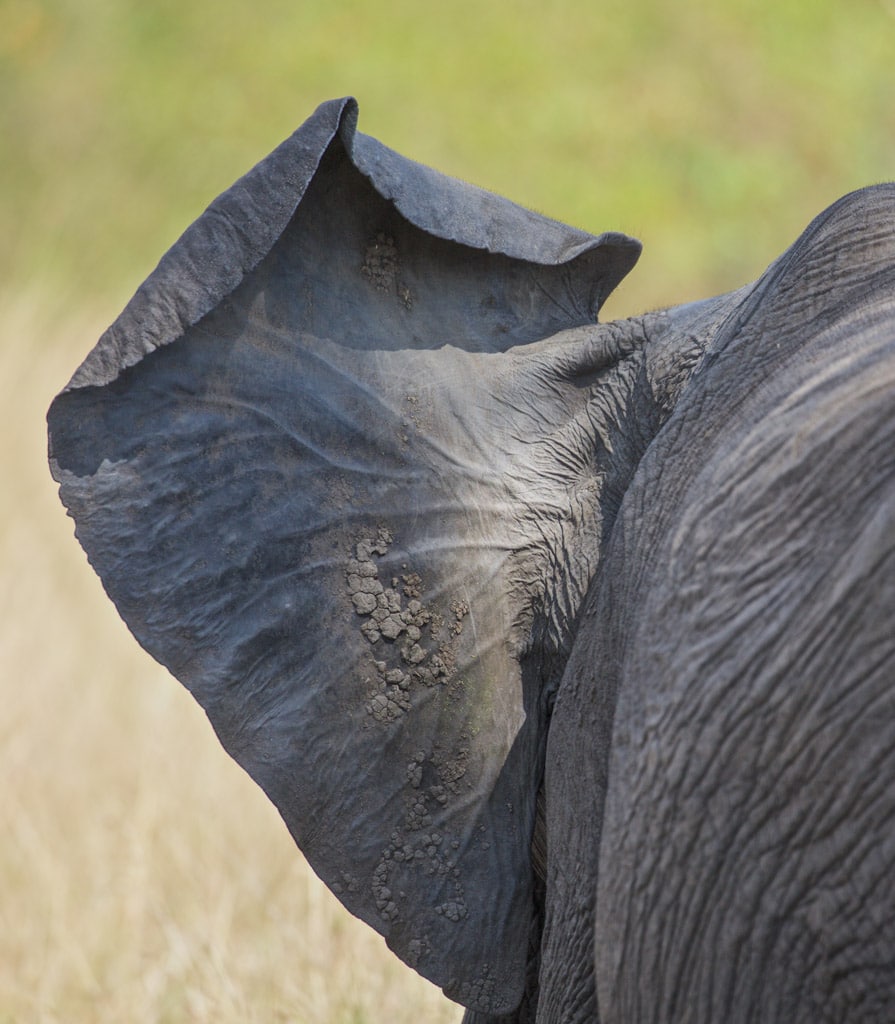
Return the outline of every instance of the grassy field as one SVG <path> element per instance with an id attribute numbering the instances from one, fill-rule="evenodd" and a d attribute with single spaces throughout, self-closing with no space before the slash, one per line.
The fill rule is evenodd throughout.
<path id="1" fill-rule="evenodd" d="M 644 238 L 644 262 L 613 308 L 615 315 L 728 289 L 751 278 L 823 208 L 844 192 L 893 175 L 895 152 L 895 0 L 732 0 L 714 5 L 688 0 L 671 5 L 658 0 L 574 0 L 549 6 L 529 0 L 455 0 L 432 6 L 409 0 L 259 0 L 251 5 L 234 0 L 3 0 L 0 4 L 0 131 L 5 144 L 0 171 L 0 280 L 6 283 L 35 280 L 120 304 L 184 227 L 218 193 L 295 128 L 322 99 L 353 93 L 361 103 L 361 130 L 418 159 L 590 230 L 620 229 Z"/>
<path id="2" fill-rule="evenodd" d="M 381 940 L 347 915 L 304 865 L 272 807 L 218 746 L 203 715 L 180 687 L 136 647 L 85 562 L 46 471 L 44 417 L 47 404 L 167 245 L 213 196 L 284 137 L 324 98 L 352 92 L 361 102 L 361 128 L 415 157 L 591 230 L 622 229 L 645 240 L 644 261 L 606 310 L 617 316 L 734 287 L 758 274 L 826 204 L 848 190 L 895 174 L 895 4 L 873 1 L 738 0 L 720 6 L 583 0 L 551 7 L 530 2 L 418 4 L 417 0 L 176 3 L 170 0 L 0 0 L 0 410 L 4 485 L 0 499 L 0 1022 L 345 1022 L 457 1021 L 461 1012 L 390 955 Z"/>

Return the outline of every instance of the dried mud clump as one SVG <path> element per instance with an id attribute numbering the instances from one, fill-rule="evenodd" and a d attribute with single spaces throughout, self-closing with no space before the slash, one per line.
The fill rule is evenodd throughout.
<path id="1" fill-rule="evenodd" d="M 380 564 L 394 543 L 391 533 L 385 527 L 357 539 L 345 569 L 346 593 L 360 622 L 359 628 L 370 653 L 370 672 L 364 677 L 365 711 L 376 723 L 394 724 L 413 709 L 412 695 L 422 688 L 443 687 L 448 698 L 465 683 L 454 675 L 459 639 L 470 610 L 467 601 L 457 599 L 447 602 L 446 614 L 438 614 L 423 601 L 424 583 L 422 575 L 404 564 L 399 574 L 384 579 Z M 400 918 L 401 880 L 408 871 L 425 873 L 439 896 L 433 911 L 442 919 L 459 924 L 469 915 L 457 860 L 462 836 L 447 832 L 436 825 L 465 784 L 469 755 L 467 734 L 459 736 L 459 747 L 450 751 L 438 748 L 416 751 L 403 766 L 403 819 L 393 832 L 371 879 L 372 894 L 381 919 L 390 923 Z M 427 936 L 412 939 L 415 958 L 424 958 L 430 949 Z"/>
<path id="2" fill-rule="evenodd" d="M 388 530 L 380 528 L 375 536 L 361 538 L 355 543 L 354 557 L 349 560 L 345 573 L 347 592 L 357 615 L 363 619 L 359 630 L 373 649 L 372 675 L 365 710 L 377 722 L 394 722 L 411 709 L 410 692 L 413 686 L 433 686 L 446 680 L 455 659 L 448 643 L 438 643 L 442 619 L 432 614 L 419 598 L 422 581 L 418 573 L 407 571 L 389 580 L 387 585 L 381 580 L 377 560 L 387 554 L 394 540 Z M 453 606 L 465 608 L 463 614 L 468 613 L 468 605 L 455 601 Z M 451 637 L 459 635 L 452 627 Z"/>
<path id="3" fill-rule="evenodd" d="M 413 307 L 413 294 L 409 286 L 399 279 L 400 259 L 394 238 L 384 232 L 378 232 L 365 248 L 361 272 L 378 291 L 392 293 L 406 310 L 410 311 Z"/>
<path id="4" fill-rule="evenodd" d="M 398 251 L 393 238 L 382 232 L 378 232 L 368 245 L 365 251 L 361 271 L 379 291 L 390 291 L 396 287 L 398 266 Z"/>

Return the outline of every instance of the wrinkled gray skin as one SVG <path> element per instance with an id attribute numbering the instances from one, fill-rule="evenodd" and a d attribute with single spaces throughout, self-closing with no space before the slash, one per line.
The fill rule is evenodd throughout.
<path id="1" fill-rule="evenodd" d="M 268 793 L 312 865 L 349 909 L 377 929 L 399 956 L 469 1008 L 468 1021 L 864 1021 L 888 1019 L 895 1002 L 895 639 L 895 188 L 886 185 L 843 198 L 752 286 L 703 303 L 598 326 L 598 306 L 636 260 L 640 245 L 622 235 L 587 236 L 412 163 L 356 132 L 353 101 L 325 103 L 296 134 L 213 204 L 168 254 L 49 410 L 51 468 L 90 560 L 138 641 L 197 696 L 225 747 Z"/>

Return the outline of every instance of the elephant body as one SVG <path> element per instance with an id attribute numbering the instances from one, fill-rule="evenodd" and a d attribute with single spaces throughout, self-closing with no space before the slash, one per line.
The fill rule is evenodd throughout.
<path id="1" fill-rule="evenodd" d="M 587 820 L 601 822 L 567 860 L 572 879 L 589 849 L 595 852 L 586 887 L 597 895 L 581 922 L 581 937 L 594 933 L 599 1019 L 617 1021 L 883 1021 L 895 1003 L 895 933 L 891 866 L 895 861 L 893 638 L 893 402 L 893 189 L 885 188 L 851 196 L 829 211 L 765 277 L 709 343 L 703 365 L 641 461 L 628 489 L 605 557 L 603 573 L 585 608 L 595 628 L 580 631 L 563 681 L 548 743 L 547 788 L 560 810 L 548 819 L 548 835 L 559 834 L 564 810 L 580 791 L 580 768 L 592 759 L 593 792 L 606 792 L 605 805 Z M 563 1020 L 563 987 L 547 1019 Z M 569 930 L 568 914 L 557 908 L 557 937 Z M 838 256 L 837 276 L 829 278 L 833 253 Z"/>
<path id="2" fill-rule="evenodd" d="M 164 259 L 50 408 L 50 464 L 87 555 L 138 641 L 195 693 L 224 745 L 267 792 L 315 869 L 351 911 L 380 931 L 398 955 L 468 1008 L 468 1021 L 872 1021 L 895 1005 L 895 696 L 891 690 L 895 481 L 895 187 L 882 185 L 841 199 L 755 283 L 725 296 L 616 323 L 597 324 L 599 304 L 637 259 L 639 244 L 619 234 L 587 236 L 418 166 L 355 132 L 353 102 L 326 103 L 291 139 L 214 203 Z"/>

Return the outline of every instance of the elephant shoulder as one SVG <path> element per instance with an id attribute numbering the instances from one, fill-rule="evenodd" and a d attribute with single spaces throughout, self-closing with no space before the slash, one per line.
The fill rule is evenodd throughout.
<path id="1" fill-rule="evenodd" d="M 782 298 L 789 296 L 796 298 L 799 293 L 819 299 L 826 297 L 833 303 L 854 302 L 863 290 L 874 284 L 874 278 L 879 274 L 887 277 L 895 265 L 895 182 L 863 188 L 846 195 L 815 217 L 799 238 L 769 269 L 763 281 L 772 293 L 779 290 Z M 764 304 L 773 296 L 765 293 Z"/>
<path id="2" fill-rule="evenodd" d="M 749 290 L 744 300 L 736 305 L 710 343 L 706 367 L 721 359 L 733 367 L 738 378 L 764 377 L 789 356 L 810 350 L 836 332 L 835 343 L 847 346 L 865 328 L 868 318 L 875 319 L 875 329 L 892 336 L 895 319 L 895 183 L 868 187 L 844 196 L 816 217 L 794 243 L 764 273 Z"/>

